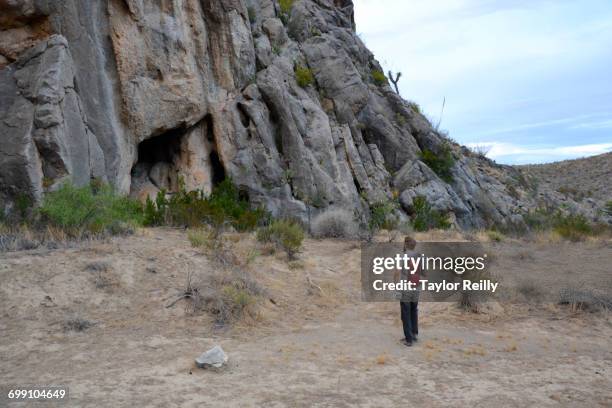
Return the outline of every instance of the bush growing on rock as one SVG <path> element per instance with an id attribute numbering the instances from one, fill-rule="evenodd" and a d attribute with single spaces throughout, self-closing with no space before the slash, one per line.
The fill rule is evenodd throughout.
<path id="1" fill-rule="evenodd" d="M 609 216 L 612 216 L 612 201 L 608 201 L 605 205 L 605 206 L 603 210 L 604 213 Z"/>
<path id="2" fill-rule="evenodd" d="M 425 197 L 419 196 L 413 200 L 413 209 L 414 213 L 413 218 L 413 226 L 416 231 L 422 232 L 434 229 L 446 229 L 450 228 L 451 224 L 448 218 L 448 215 L 444 214 L 439 211 L 432 209 L 431 205 L 427 201 Z"/>
<path id="3" fill-rule="evenodd" d="M 437 174 L 440 178 L 448 183 L 453 181 L 452 167 L 454 166 L 455 160 L 453 156 L 449 144 L 444 144 L 439 150 L 438 154 L 428 149 L 424 149 L 421 154 L 421 160 Z"/>
<path id="4" fill-rule="evenodd" d="M 288 24 L 289 18 L 294 2 L 294 0 L 280 0 L 279 2 L 280 8 L 280 12 L 279 19 L 283 22 L 284 26 Z"/>
<path id="5" fill-rule="evenodd" d="M 268 226 L 260 228 L 257 232 L 257 241 L 264 243 L 272 243 L 287 253 L 290 258 L 294 258 L 296 253 L 300 250 L 304 237 L 304 231 L 298 223 L 288 220 L 275 220 Z"/>
<path id="6" fill-rule="evenodd" d="M 313 236 L 317 238 L 355 238 L 358 234 L 358 226 L 355 221 L 352 213 L 341 209 L 332 209 L 326 211 L 319 215 L 313 220 L 311 228 Z"/>
<path id="7" fill-rule="evenodd" d="M 376 85 L 381 86 L 386 84 L 387 82 L 387 78 L 383 72 L 379 70 L 373 70 L 371 73 L 374 81 Z"/>
<path id="8" fill-rule="evenodd" d="M 295 69 L 296 81 L 300 87 L 305 88 L 313 84 L 314 82 L 314 78 L 311 68 L 301 66 L 297 65 Z"/>
<path id="9" fill-rule="evenodd" d="M 285 14 L 289 14 L 290 13 L 293 6 L 294 0 L 279 0 L 280 8 L 281 13 Z"/>

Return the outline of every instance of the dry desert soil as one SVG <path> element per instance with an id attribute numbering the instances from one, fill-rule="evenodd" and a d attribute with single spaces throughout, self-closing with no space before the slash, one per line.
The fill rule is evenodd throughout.
<path id="1" fill-rule="evenodd" d="M 307 240 L 298 261 L 289 262 L 280 254 L 254 256 L 255 238 L 247 234 L 229 236 L 239 257 L 250 260 L 248 272 L 267 291 L 248 315 L 228 326 L 219 326 L 207 312 L 191 312 L 188 299 L 167 307 L 185 285 L 188 272 L 196 282 L 219 268 L 201 250 L 191 247 L 185 231 L 166 229 L 140 230 L 135 236 L 80 244 L 67 249 L 22 251 L 0 254 L 0 384 L 69 385 L 70 399 L 65 406 L 84 407 L 399 407 L 612 407 L 612 320 L 609 312 L 576 311 L 564 306 L 521 302 L 488 304 L 480 313 L 467 312 L 450 303 L 421 303 L 421 339 L 412 349 L 400 344 L 399 304 L 391 303 L 367 303 L 360 301 L 360 249 L 358 241 Z M 523 279 L 526 274 L 581 274 L 586 269 L 601 286 L 611 288 L 612 245 L 608 242 L 571 243 L 509 240 L 492 244 L 498 270 L 511 281 Z M 196 369 L 194 358 L 215 345 L 221 345 L 230 357 L 227 367 L 219 370 Z M 66 322 L 78 318 L 93 323 L 84 331 L 66 330 Z"/>

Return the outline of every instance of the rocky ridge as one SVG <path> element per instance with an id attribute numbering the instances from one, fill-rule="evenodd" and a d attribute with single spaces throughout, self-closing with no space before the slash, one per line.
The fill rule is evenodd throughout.
<path id="1" fill-rule="evenodd" d="M 458 227 L 484 227 L 494 224 L 521 223 L 521 213 L 540 204 L 531 182 L 518 169 L 494 163 L 448 140 L 420 113 L 418 107 L 397 95 L 387 83 L 377 82 L 372 74 L 383 69 L 355 32 L 352 0 L 295 0 L 289 9 L 272 0 L 157 0 L 64 0 L 0 0 L 0 197 L 5 214 L 13 209 L 16 197 L 24 194 L 36 202 L 67 179 L 80 186 L 95 178 L 109 182 L 121 192 L 143 199 L 162 189 L 176 190 L 181 178 L 188 189 L 210 190 L 218 182 L 229 175 L 254 205 L 263 205 L 274 215 L 305 219 L 332 206 L 349 209 L 366 221 L 370 205 L 397 198 L 404 213 L 411 214 L 414 197 L 423 196 L 437 209 L 449 213 Z M 442 180 L 420 157 L 424 150 L 439 154 L 448 145 L 455 159 L 450 182 Z M 296 81 L 297 69 L 312 75 L 312 81 Z"/>

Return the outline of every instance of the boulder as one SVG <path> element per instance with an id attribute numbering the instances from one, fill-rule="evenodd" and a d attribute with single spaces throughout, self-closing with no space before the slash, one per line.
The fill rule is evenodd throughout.
<path id="1" fill-rule="evenodd" d="M 198 367 L 203 369 L 212 368 L 220 368 L 227 364 L 229 358 L 228 357 L 221 347 L 217 345 L 211 349 L 203 353 L 200 357 L 196 358 L 195 362 Z"/>

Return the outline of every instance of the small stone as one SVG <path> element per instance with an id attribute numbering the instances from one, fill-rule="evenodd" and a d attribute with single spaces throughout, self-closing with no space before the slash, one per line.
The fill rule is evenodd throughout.
<path id="1" fill-rule="evenodd" d="M 210 368 L 220 368 L 225 365 L 228 361 L 228 357 L 220 346 L 215 346 L 215 347 L 203 353 L 200 357 L 195 360 L 198 367 L 203 369 Z"/>

